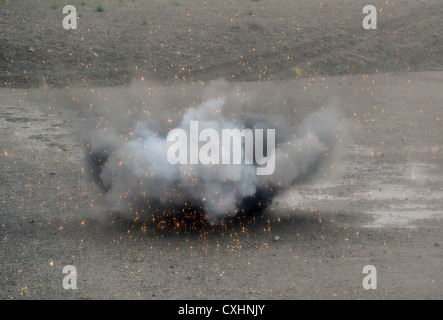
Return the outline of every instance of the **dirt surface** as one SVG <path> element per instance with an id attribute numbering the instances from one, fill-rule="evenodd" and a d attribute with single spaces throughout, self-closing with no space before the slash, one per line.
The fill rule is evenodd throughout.
<path id="1" fill-rule="evenodd" d="M 378 11 L 378 30 L 364 30 L 361 25 L 363 1 L 124 1 L 101 1 L 105 11 L 97 11 L 97 2 L 72 1 L 79 13 L 78 31 L 65 31 L 62 26 L 62 2 L 53 10 L 51 1 L 11 1 L 0 2 L 0 81 L 0 188 L 0 299 L 442 299 L 443 192 L 441 103 L 443 82 L 442 27 L 443 4 L 439 1 L 371 1 Z M 273 102 L 275 91 L 284 96 L 295 117 L 302 118 L 311 111 L 333 103 L 342 111 L 344 121 L 355 128 L 338 172 L 312 184 L 299 185 L 275 200 L 265 217 L 225 228 L 191 231 L 164 228 L 154 223 L 137 223 L 117 217 L 103 203 L 102 192 L 91 179 L 85 166 L 85 150 L 81 135 L 86 121 L 95 112 L 85 101 L 125 94 L 141 105 L 153 96 L 165 110 L 191 105 L 199 101 L 208 81 L 220 76 L 247 90 L 269 91 L 269 103 Z M 63 268 L 66 264 L 77 267 L 78 290 L 63 290 Z M 377 268 L 377 289 L 365 290 L 362 285 L 366 264 Z"/>
<path id="2" fill-rule="evenodd" d="M 24 1 L 7 1 L 0 5 L 0 23 L 2 32 L 0 36 L 0 85 L 5 86 L 37 87 L 42 86 L 69 86 L 129 84 L 133 79 L 143 77 L 169 83 L 186 80 L 197 82 L 221 77 L 240 81 L 281 80 L 318 75 L 354 74 L 399 71 L 441 70 L 443 63 L 442 23 L 443 5 L 440 1 L 369 1 L 378 9 L 377 30 L 365 30 L 362 26 L 363 15 L 362 10 L 368 1 L 338 1 L 249 0 L 203 1 L 185 0 L 179 1 L 101 0 L 103 11 L 97 11 L 98 1 L 69 1 L 77 7 L 78 17 L 77 31 L 62 28 L 62 8 L 69 2 L 57 0 L 53 10 L 53 1 L 45 0 Z"/>

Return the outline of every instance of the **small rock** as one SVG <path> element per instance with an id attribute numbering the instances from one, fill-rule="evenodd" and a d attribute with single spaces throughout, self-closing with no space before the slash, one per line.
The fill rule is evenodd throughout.
<path id="1" fill-rule="evenodd" d="M 279 236 L 275 236 L 274 239 L 274 241 L 277 241 L 275 242 L 280 241 L 280 237 Z"/>
<path id="2" fill-rule="evenodd" d="M 35 49 L 33 47 L 29 47 L 28 50 L 30 52 L 35 52 Z"/>

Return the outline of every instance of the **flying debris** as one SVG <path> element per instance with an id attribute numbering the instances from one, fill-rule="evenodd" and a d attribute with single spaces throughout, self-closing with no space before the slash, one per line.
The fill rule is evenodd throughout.
<path id="1" fill-rule="evenodd" d="M 186 108 L 182 114 L 153 116 L 138 120 L 129 130 L 120 130 L 118 121 L 113 123 L 102 117 L 96 120 L 86 136 L 88 166 L 93 178 L 103 188 L 105 200 L 116 211 L 131 218 L 152 219 L 167 216 L 184 216 L 190 219 L 203 219 L 211 225 L 235 216 L 261 214 L 277 195 L 292 187 L 297 183 L 315 176 L 332 162 L 338 160 L 342 152 L 339 141 L 346 137 L 346 128 L 339 118 L 337 109 L 331 108 L 313 112 L 295 126 L 288 122 L 288 118 L 281 114 L 259 113 L 264 108 L 251 108 L 251 100 L 241 100 L 236 90 L 217 82 L 211 87 L 212 92 L 220 91 L 200 105 Z M 256 170 L 263 167 L 264 162 L 259 160 L 251 150 L 258 147 L 256 141 L 251 145 L 245 143 L 247 136 L 240 136 L 240 145 L 215 142 L 203 151 L 206 161 L 188 161 L 198 156 L 188 149 L 181 161 L 168 161 L 168 149 L 171 145 L 167 134 L 172 131 L 171 116 L 177 117 L 178 129 L 188 135 L 192 134 L 191 125 L 197 121 L 199 130 L 203 131 L 207 129 L 215 136 L 222 137 L 224 130 L 243 132 L 247 130 L 274 130 L 273 143 L 267 143 L 267 134 L 263 135 L 263 157 L 272 158 L 274 169 L 271 174 L 258 175 Z M 221 158 L 229 153 L 222 152 L 225 145 L 232 149 L 232 155 L 237 156 L 237 162 Z M 197 143 L 209 144 L 210 136 L 201 137 Z M 258 98 L 254 103 L 262 103 Z M 243 161 L 238 161 L 239 153 Z"/>

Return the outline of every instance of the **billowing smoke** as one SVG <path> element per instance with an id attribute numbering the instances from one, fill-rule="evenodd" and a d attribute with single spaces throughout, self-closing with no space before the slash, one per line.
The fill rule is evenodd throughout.
<path id="1" fill-rule="evenodd" d="M 119 128 L 118 122 L 110 122 L 104 117 L 98 118 L 87 135 L 87 156 L 91 172 L 104 191 L 105 200 L 115 211 L 132 218 L 137 216 L 148 219 L 164 216 L 185 215 L 202 217 L 210 223 L 216 223 L 228 217 L 260 213 L 269 205 L 273 198 L 296 184 L 314 177 L 338 160 L 342 152 L 339 141 L 345 138 L 346 130 L 339 118 L 336 108 L 325 108 L 314 112 L 295 124 L 287 114 L 265 113 L 260 105 L 263 101 L 245 98 L 239 89 L 230 88 L 228 83 L 217 81 L 204 94 L 209 97 L 199 105 L 186 108 L 181 112 L 165 112 L 140 118 L 126 130 Z M 207 163 L 188 164 L 191 157 L 197 157 L 187 144 L 186 164 L 168 161 L 168 150 L 171 146 L 171 141 L 167 141 L 168 134 L 173 129 L 180 129 L 191 139 L 191 121 L 197 121 L 199 133 L 209 128 L 221 139 L 225 129 L 249 130 L 254 133 L 263 130 L 263 141 L 262 160 L 267 157 L 267 164 L 256 157 L 257 142 L 255 138 L 252 146 L 247 145 L 245 138 L 241 140 L 242 163 L 222 164 L 222 158 L 226 151 L 221 140 L 215 156 L 220 160 Z M 275 133 L 275 144 L 268 144 L 267 132 L 273 129 Z M 271 174 L 257 175 L 257 169 L 272 166 Z M 199 148 L 215 137 L 200 137 Z M 246 154 L 253 154 L 253 163 L 246 161 Z M 215 150 L 210 150 L 213 157 Z"/>

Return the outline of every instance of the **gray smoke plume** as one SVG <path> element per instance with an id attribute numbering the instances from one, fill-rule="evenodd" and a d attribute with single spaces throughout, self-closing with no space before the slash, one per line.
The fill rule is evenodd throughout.
<path id="1" fill-rule="evenodd" d="M 94 178 L 101 186 L 105 192 L 105 199 L 115 211 L 132 218 L 140 215 L 144 220 L 164 216 L 185 215 L 202 217 L 210 223 L 216 223 L 228 217 L 260 213 L 267 207 L 274 197 L 296 184 L 314 177 L 340 158 L 342 153 L 340 141 L 346 138 L 346 127 L 341 123 L 337 109 L 332 107 L 313 112 L 302 120 L 295 123 L 285 114 L 266 113 L 262 101 L 251 95 L 244 95 L 240 89 L 231 87 L 227 82 L 215 80 L 203 94 L 203 101 L 200 105 L 186 108 L 181 112 L 166 111 L 140 118 L 126 130 L 122 130 L 117 119 L 109 120 L 104 114 L 94 121 L 86 136 L 87 156 L 90 170 Z M 167 161 L 167 133 L 174 128 L 180 128 L 188 132 L 190 120 L 198 120 L 199 129 L 211 128 L 216 130 L 221 138 L 221 129 L 228 129 L 275 129 L 275 171 L 270 175 L 256 175 L 257 164 L 178 164 L 172 164 Z M 273 150 L 264 150 L 268 155 Z"/>

